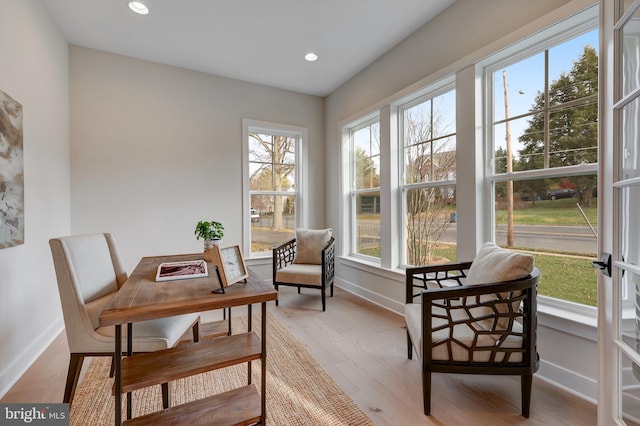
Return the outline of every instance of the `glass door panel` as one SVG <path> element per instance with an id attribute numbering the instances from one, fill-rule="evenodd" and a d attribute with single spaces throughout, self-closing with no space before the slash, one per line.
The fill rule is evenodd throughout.
<path id="1" fill-rule="evenodd" d="M 640 147 L 638 142 L 640 135 L 640 98 L 636 98 L 622 108 L 621 153 L 621 179 L 630 179 L 636 177 L 640 177 Z"/>
<path id="2" fill-rule="evenodd" d="M 614 111 L 613 115 L 614 125 L 613 151 L 617 156 L 613 173 L 613 217 L 617 218 L 612 225 L 614 240 L 612 284 L 616 295 L 614 299 L 613 355 L 612 360 L 616 360 L 617 380 L 612 393 L 613 419 L 621 419 L 628 425 L 640 425 L 640 219 L 640 77 L 640 2 L 620 1 L 616 13 L 618 30 L 611 33 L 614 43 L 614 62 L 618 71 L 614 78 L 617 82 L 614 86 L 613 99 Z"/>
<path id="3" fill-rule="evenodd" d="M 622 94 L 624 97 L 640 86 L 640 81 L 638 78 L 638 67 L 640 60 L 640 8 L 634 12 L 632 17 L 626 22 L 621 30 L 621 42 L 620 51 L 624 65 L 622 69 Z"/>
<path id="4" fill-rule="evenodd" d="M 640 426 L 640 369 L 637 364 L 633 363 L 630 358 L 623 354 L 621 361 L 621 404 L 622 416 L 626 425 L 631 426 L 631 425 Z"/>

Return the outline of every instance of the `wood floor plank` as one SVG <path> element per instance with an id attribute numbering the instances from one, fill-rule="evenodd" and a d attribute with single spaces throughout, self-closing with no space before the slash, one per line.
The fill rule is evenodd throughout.
<path id="1" fill-rule="evenodd" d="M 402 317 L 336 287 L 334 298 L 327 297 L 327 311 L 322 313 L 319 292 L 305 289 L 298 296 L 296 288 L 280 287 L 279 306 L 269 302 L 268 309 L 289 329 L 323 367 L 377 425 L 541 425 L 596 425 L 596 406 L 535 377 L 533 383 L 531 416 L 528 420 L 520 416 L 520 378 L 509 377 L 439 374 L 433 374 L 432 416 L 425 416 L 422 411 L 422 394 L 419 361 L 406 359 L 406 333 Z M 0 401 L 5 402 L 61 402 L 69 356 L 65 337 L 62 333 L 29 370 Z M 203 322 L 222 319 L 222 311 L 211 311 L 202 314 Z M 234 309 L 233 315 L 246 314 L 246 309 Z"/>

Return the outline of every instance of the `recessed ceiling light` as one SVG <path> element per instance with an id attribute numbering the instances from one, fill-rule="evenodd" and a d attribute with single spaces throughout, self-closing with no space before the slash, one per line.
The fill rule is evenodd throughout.
<path id="1" fill-rule="evenodd" d="M 312 52 L 310 52 L 305 55 L 305 60 L 311 62 L 313 62 L 317 60 L 318 59 L 318 55 Z"/>
<path id="2" fill-rule="evenodd" d="M 131 10 L 137 14 L 146 15 L 150 12 L 148 8 L 143 2 L 137 1 L 130 1 L 128 5 Z"/>

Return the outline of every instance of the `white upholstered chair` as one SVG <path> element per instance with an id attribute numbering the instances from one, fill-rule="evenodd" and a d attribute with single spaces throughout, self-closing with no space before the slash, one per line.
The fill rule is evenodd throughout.
<path id="1" fill-rule="evenodd" d="M 296 229 L 296 237 L 273 249 L 273 282 L 275 290 L 278 291 L 279 286 L 297 286 L 299 294 L 301 288 L 320 289 L 322 302 L 322 310 L 326 311 L 326 288 L 330 287 L 330 294 L 333 298 L 334 266 L 335 245 L 331 229 L 312 230 L 308 229 Z M 278 305 L 278 299 L 275 304 Z"/>
<path id="2" fill-rule="evenodd" d="M 506 375 L 521 375 L 521 391 L 522 415 L 529 418 L 532 378 L 539 366 L 539 358 L 536 348 L 536 287 L 540 278 L 540 272 L 534 265 L 533 256 L 501 248 L 492 243 L 485 243 L 473 261 L 440 265 L 406 268 L 406 299 L 405 312 L 408 358 L 412 358 L 414 347 L 422 362 L 423 400 L 425 414 L 430 415 L 431 399 L 431 372 Z"/>
<path id="3" fill-rule="evenodd" d="M 91 234 L 54 238 L 49 241 L 56 273 L 70 355 L 70 360 L 63 402 L 68 403 L 72 402 L 82 365 L 85 356 L 113 356 L 115 344 L 115 326 L 99 327 L 99 317 L 104 308 L 127 279 L 114 239 L 109 233 L 103 234 Z M 199 314 L 191 314 L 134 323 L 133 328 L 133 352 L 150 352 L 175 346 L 188 329 L 192 329 L 194 342 L 199 340 Z M 165 407 L 168 403 L 167 387 L 163 386 L 163 397 L 166 396 Z M 122 333 L 126 338 L 126 326 Z"/>

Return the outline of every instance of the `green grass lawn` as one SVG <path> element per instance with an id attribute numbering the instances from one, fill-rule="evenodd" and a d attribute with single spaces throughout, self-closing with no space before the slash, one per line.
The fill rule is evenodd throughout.
<path id="1" fill-rule="evenodd" d="M 549 253 L 534 252 L 536 266 L 541 270 L 542 278 L 538 288 L 539 294 L 592 306 L 597 306 L 597 270 L 591 266 L 592 258 Z M 514 223 L 526 225 L 589 226 L 577 206 L 575 197 L 570 199 L 544 200 L 534 203 L 528 202 L 524 204 L 525 208 L 514 209 Z M 592 227 L 597 227 L 597 207 L 582 207 L 582 209 Z M 506 223 L 507 214 L 506 210 L 497 210 L 496 215 L 496 223 Z M 596 204 L 598 200 L 594 198 L 592 203 Z"/>
<path id="2" fill-rule="evenodd" d="M 538 294 L 591 306 L 597 306 L 597 270 L 591 266 L 592 258 L 561 254 L 534 252 L 527 251 L 535 256 L 535 264 L 541 271 L 541 280 L 538 286 Z M 455 262 L 457 258 L 457 245 L 440 244 L 434 253 L 439 259 L 441 263 Z M 379 248 L 371 248 L 361 254 L 379 257 Z"/>
<path id="3" fill-rule="evenodd" d="M 589 226 L 577 207 L 575 198 L 568 199 L 548 200 L 544 200 L 533 203 L 533 202 L 520 203 L 514 210 L 514 224 L 523 225 L 547 225 L 570 226 Z M 597 208 L 595 207 L 597 199 L 593 198 L 594 207 L 581 207 L 590 223 L 594 228 L 597 227 Z M 496 223 L 501 224 L 506 224 L 507 220 L 507 210 L 496 210 Z"/>
<path id="4" fill-rule="evenodd" d="M 597 270 L 591 266 L 591 262 L 596 259 L 584 258 L 577 258 L 555 255 L 547 255 L 536 253 L 535 258 L 536 266 L 540 269 L 542 276 L 538 289 L 539 294 L 583 304 L 590 306 L 597 306 Z"/>
<path id="5" fill-rule="evenodd" d="M 541 280 L 538 289 L 538 294 L 591 306 L 597 306 L 597 270 L 591 266 L 592 258 L 572 256 L 559 254 L 533 253 L 535 259 L 535 263 L 541 272 Z M 456 246 L 442 244 L 435 255 L 455 261 L 456 257 Z"/>

